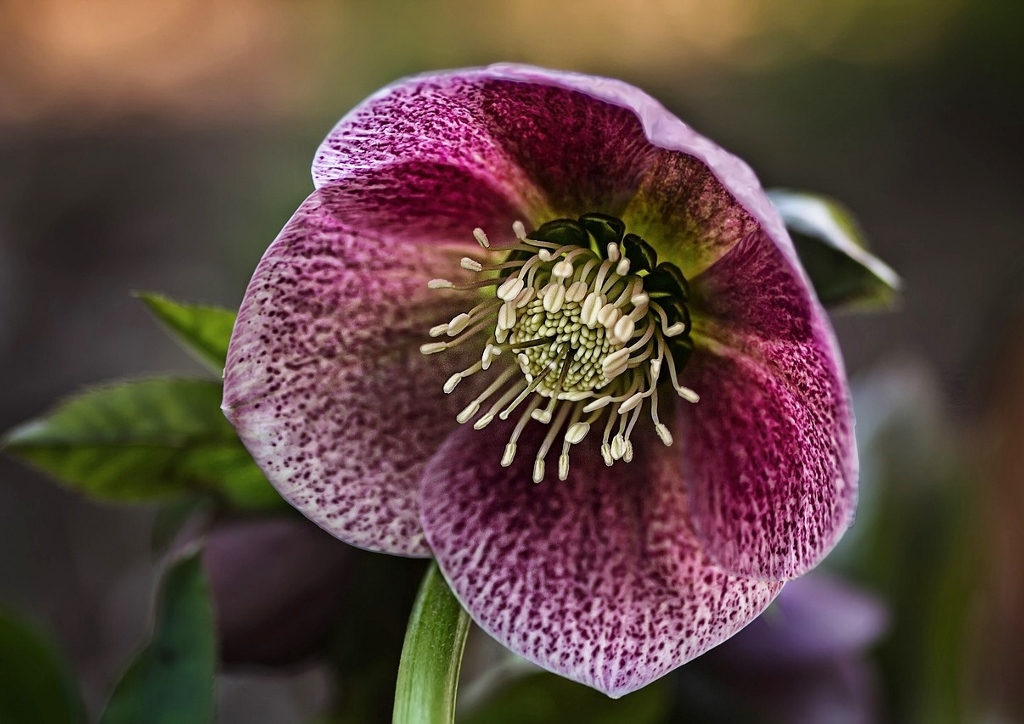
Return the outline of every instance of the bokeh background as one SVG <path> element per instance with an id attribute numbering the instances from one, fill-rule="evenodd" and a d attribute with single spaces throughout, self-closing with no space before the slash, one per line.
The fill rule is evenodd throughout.
<path id="1" fill-rule="evenodd" d="M 337 119 L 364 96 L 401 75 L 508 59 L 619 77 L 645 88 L 689 123 L 752 163 L 766 185 L 810 189 L 839 197 L 856 213 L 876 250 L 906 281 L 900 309 L 893 314 L 838 317 L 835 322 L 855 387 L 865 463 L 865 502 L 859 523 L 829 566 L 885 602 L 889 628 L 872 650 L 871 711 L 883 721 L 1024 721 L 1024 335 L 1024 5 L 1016 0 L 587 0 L 376 0 L 0 0 L 0 429 L 8 429 L 88 384 L 112 378 L 200 371 L 153 322 L 129 290 L 157 290 L 183 300 L 235 306 L 262 251 L 311 188 L 308 171 L 314 148 Z M 157 556 L 151 544 L 154 508 L 102 506 L 64 490 L 6 458 L 0 458 L 0 602 L 49 631 L 73 662 L 89 707 L 96 711 L 147 631 Z M 285 669 L 226 670 L 218 694 L 224 722 L 311 721 L 337 694 L 330 674 L 315 662 Z"/>

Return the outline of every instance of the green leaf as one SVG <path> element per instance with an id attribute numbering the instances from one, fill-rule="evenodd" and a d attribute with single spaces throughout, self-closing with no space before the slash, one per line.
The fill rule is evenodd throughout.
<path id="1" fill-rule="evenodd" d="M 435 562 L 432 562 L 425 575 L 409 620 L 398 672 L 393 720 L 394 724 L 449 724 L 454 721 L 455 703 L 462 657 L 470 619 L 448 587 Z"/>
<path id="2" fill-rule="evenodd" d="M 50 641 L 14 617 L 0 610 L 0 715 L 0 722 L 7 724 L 76 724 L 84 721 L 84 710 L 73 678 L 67 666 Z"/>
<path id="3" fill-rule="evenodd" d="M 902 285 L 901 279 L 890 267 L 870 253 L 866 240 L 851 212 L 836 200 L 822 195 L 774 188 L 768 194 L 790 232 L 800 259 L 810 278 L 823 305 L 830 308 L 867 311 L 893 308 Z"/>
<path id="4" fill-rule="evenodd" d="M 157 379 L 122 383 L 93 389 L 62 404 L 49 415 L 25 424 L 9 433 L 4 442 L 10 452 L 90 496 L 115 501 L 136 501 L 166 498 L 187 493 L 211 492 L 230 505 L 245 508 L 269 508 L 283 503 L 258 469 L 220 409 L 221 383 L 204 380 Z"/>
<path id="5" fill-rule="evenodd" d="M 615 701 L 598 691 L 549 673 L 538 672 L 519 679 L 500 691 L 483 705 L 459 720 L 461 724 L 544 724 L 564 722 L 587 722 L 591 724 L 617 724 L 624 721 L 633 724 L 654 724 L 665 721 L 670 703 L 664 683 L 657 682 Z"/>
<path id="6" fill-rule="evenodd" d="M 236 318 L 236 311 L 216 307 L 182 304 L 155 293 L 141 292 L 136 295 L 146 304 L 149 309 L 183 346 L 201 362 L 209 367 L 218 375 L 222 375 L 226 362 L 228 344 Z"/>
<path id="7" fill-rule="evenodd" d="M 214 722 L 214 680 L 216 653 L 213 615 L 208 586 L 199 554 L 195 553 L 173 564 L 164 576 L 158 601 L 155 626 L 151 641 L 132 663 L 116 687 L 99 724 L 177 724 L 182 722 L 201 724 Z"/>

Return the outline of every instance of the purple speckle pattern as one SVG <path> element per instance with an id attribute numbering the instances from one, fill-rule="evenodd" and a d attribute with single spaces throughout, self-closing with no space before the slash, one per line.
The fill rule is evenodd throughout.
<path id="1" fill-rule="evenodd" d="M 376 93 L 342 119 L 319 148 L 312 168 L 316 188 L 266 253 L 246 293 L 230 348 L 225 380 L 225 412 L 270 480 L 292 504 L 335 536 L 356 546 L 403 555 L 435 555 L 449 583 L 476 622 L 511 649 L 548 668 L 616 696 L 631 692 L 731 636 L 767 606 L 786 580 L 806 572 L 834 545 L 853 517 L 857 467 L 844 374 L 835 341 L 779 216 L 749 166 L 685 125 L 644 92 L 617 81 L 514 64 L 406 78 Z M 588 211 L 617 214 L 692 278 L 696 352 L 681 381 L 702 394 L 698 405 L 666 402 L 662 419 L 675 425 L 673 447 L 661 446 L 647 421 L 636 431 L 634 462 L 605 467 L 597 452 L 598 434 L 573 447 L 570 478 L 558 482 L 555 446 L 543 484 L 531 483 L 533 455 L 546 428 L 530 423 L 519 443 L 519 457 L 509 469 L 498 465 L 510 425 L 498 422 L 480 432 L 456 425 L 455 413 L 480 378 L 470 378 L 448 397 L 440 389 L 459 360 L 417 352 L 429 327 L 471 307 L 474 301 L 426 288 L 428 278 L 460 275 L 458 257 L 476 250 L 471 230 L 482 226 L 495 243 L 509 242 L 513 219 L 534 228 L 546 220 Z"/>
<path id="2" fill-rule="evenodd" d="M 259 465 L 286 499 L 316 523 L 347 543 L 374 550 L 405 555 L 428 555 L 419 520 L 417 490 L 423 466 L 456 424 L 450 402 L 440 389 L 448 371 L 418 352 L 424 329 L 453 313 L 450 298 L 426 288 L 427 279 L 451 269 L 450 255 L 435 256 L 435 247 L 373 241 L 343 223 L 328 193 L 316 192 L 301 206 L 262 259 L 243 301 L 231 342 L 225 377 L 224 410 Z"/>
<path id="3" fill-rule="evenodd" d="M 747 579 L 726 574 L 709 560 L 687 527 L 688 503 L 676 457 L 658 442 L 643 443 L 634 463 L 605 467 L 592 439 L 574 447 L 569 479 L 561 482 L 551 474 L 538 486 L 531 481 L 532 455 L 522 453 L 509 469 L 500 466 L 497 452 L 509 431 L 506 425 L 482 435 L 464 427 L 451 436 L 426 468 L 422 488 L 422 517 L 428 540 L 451 587 L 478 624 L 505 645 L 539 665 L 617 697 L 637 689 L 725 640 L 757 616 L 783 587 L 781 582 Z M 534 451 L 545 430 L 532 428 L 519 448 Z M 555 453 L 546 461 L 549 468 L 557 463 Z"/>
<path id="4" fill-rule="evenodd" d="M 814 298 L 766 234 L 759 231 L 749 235 L 693 282 L 699 327 L 694 329 L 700 349 L 684 372 L 683 381 L 702 395 L 699 404 L 677 408 L 685 479 L 691 492 L 694 527 L 711 558 L 735 574 L 779 580 L 793 578 L 812 568 L 831 549 L 851 522 L 856 500 L 857 462 L 850 405 L 835 343 Z"/>

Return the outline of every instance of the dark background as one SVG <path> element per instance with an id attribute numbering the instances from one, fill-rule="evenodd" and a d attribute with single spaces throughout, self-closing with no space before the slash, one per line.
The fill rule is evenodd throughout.
<path id="1" fill-rule="evenodd" d="M 201 371 L 155 325 L 130 290 L 155 290 L 183 300 L 236 306 L 261 252 L 312 187 L 307 172 L 315 147 L 336 119 L 368 93 L 404 74 L 509 59 L 620 77 L 647 89 L 685 120 L 752 164 L 766 185 L 811 189 L 839 197 L 857 213 L 877 253 L 902 275 L 907 287 L 898 313 L 835 320 L 851 376 L 855 381 L 896 360 L 909 361 L 932 377 L 955 426 L 956 443 L 978 475 L 964 485 L 980 517 L 976 541 L 984 560 L 971 615 L 988 624 L 974 627 L 967 647 L 978 655 L 956 662 L 980 712 L 1021 712 L 1009 682 L 1020 675 L 1024 597 L 1021 531 L 1024 461 L 1007 454 L 1024 443 L 1024 357 L 1021 353 L 1024 262 L 1024 5 L 1014 0 L 769 0 L 505 1 L 499 4 L 462 1 L 166 0 L 134 4 L 108 0 L 0 0 L 0 429 L 8 429 L 88 384 L 112 378 Z M 153 510 L 96 505 L 0 457 L 0 601 L 52 630 L 77 667 L 90 706 L 96 708 L 145 631 L 154 572 L 149 538 Z M 223 721 L 293 721 L 315 712 L 326 698 L 326 675 L 315 668 L 285 675 L 231 675 L 221 685 Z"/>

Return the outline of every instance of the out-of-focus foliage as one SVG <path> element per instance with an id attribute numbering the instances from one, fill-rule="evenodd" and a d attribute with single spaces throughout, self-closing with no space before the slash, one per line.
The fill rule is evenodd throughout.
<path id="1" fill-rule="evenodd" d="M 0 722 L 7 724 L 78 724 L 84 721 L 84 713 L 74 679 L 66 664 L 49 641 L 27 624 L 6 612 L 0 611 L 0 700 Z"/>
<path id="2" fill-rule="evenodd" d="M 164 577 L 156 609 L 156 617 L 152 639 L 130 666 L 114 690 L 99 724 L 212 724 L 214 717 L 215 632 L 208 585 L 198 552 L 170 565 Z"/>
<path id="3" fill-rule="evenodd" d="M 129 502 L 165 498 L 190 493 L 211 493 L 236 506 L 247 508 L 273 508 L 282 503 L 253 462 L 220 410 L 221 385 L 216 381 L 159 379 L 116 384 L 91 390 L 67 402 L 48 415 L 15 429 L 4 440 L 8 451 L 96 498 Z"/>

